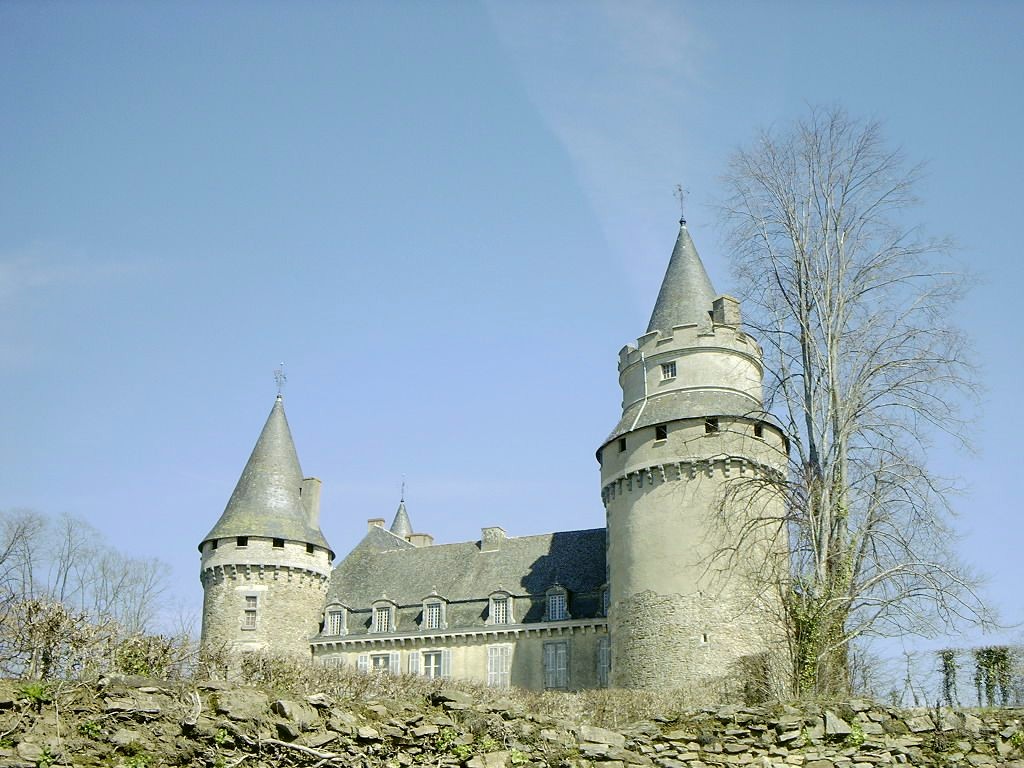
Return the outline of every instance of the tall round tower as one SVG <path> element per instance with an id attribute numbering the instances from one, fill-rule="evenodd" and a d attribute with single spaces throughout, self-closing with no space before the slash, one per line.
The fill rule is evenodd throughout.
<path id="1" fill-rule="evenodd" d="M 745 536 L 737 535 L 740 520 L 780 516 L 781 507 L 775 495 L 744 493 L 742 483 L 785 469 L 785 437 L 762 409 L 762 355 L 758 344 L 741 329 L 739 303 L 731 297 L 716 295 L 683 221 L 646 334 L 619 353 L 619 380 L 623 392 L 622 417 L 598 452 L 608 533 L 609 629 L 612 654 L 611 685 L 622 687 L 680 687 L 697 693 L 729 694 L 742 684 L 747 661 L 760 663 L 778 637 L 777 626 L 768 616 L 771 600 L 761 594 L 756 576 L 771 555 L 781 553 L 782 525 Z"/>
<path id="2" fill-rule="evenodd" d="M 334 555 L 319 527 L 320 480 L 303 476 L 284 410 L 282 398 L 279 394 L 222 516 L 199 545 L 204 596 L 202 640 L 204 647 L 225 647 L 237 651 L 258 650 L 310 656 L 309 638 L 316 634 Z"/>

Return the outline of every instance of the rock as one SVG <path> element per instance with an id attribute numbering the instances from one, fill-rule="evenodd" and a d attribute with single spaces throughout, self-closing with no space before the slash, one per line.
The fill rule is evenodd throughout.
<path id="1" fill-rule="evenodd" d="M 361 726 L 357 728 L 356 734 L 358 739 L 365 741 L 376 741 L 380 740 L 380 733 L 375 729 L 368 726 Z"/>
<path id="2" fill-rule="evenodd" d="M 736 754 L 749 751 L 749 745 L 747 744 L 735 742 L 728 742 L 723 744 L 723 751 L 728 754 Z"/>
<path id="3" fill-rule="evenodd" d="M 924 715 L 918 715 L 907 718 L 905 722 L 908 729 L 913 733 L 919 733 L 935 730 L 935 725 L 930 716 Z"/>
<path id="4" fill-rule="evenodd" d="M 431 724 L 425 725 L 413 728 L 411 732 L 414 737 L 418 738 L 439 733 L 440 729 L 437 725 Z"/>
<path id="5" fill-rule="evenodd" d="M 506 768 L 511 754 L 507 751 L 496 751 L 474 756 L 465 764 L 467 768 Z"/>
<path id="6" fill-rule="evenodd" d="M 307 746 L 315 749 L 319 749 L 337 740 L 339 735 L 335 733 L 325 732 L 311 735 L 304 739 L 303 743 Z"/>
<path id="7" fill-rule="evenodd" d="M 779 734 L 778 739 L 779 743 L 786 743 L 791 742 L 798 739 L 801 735 L 801 730 L 792 730 Z"/>
<path id="8" fill-rule="evenodd" d="M 233 720 L 248 721 L 260 719 L 267 713 L 269 706 L 269 699 L 267 695 L 257 690 L 246 688 L 239 688 L 217 692 L 215 698 L 215 711 Z"/>
<path id="9" fill-rule="evenodd" d="M 139 731 L 134 729 L 120 728 L 110 737 L 111 743 L 120 748 L 130 747 L 143 741 L 143 734 Z"/>
<path id="10" fill-rule="evenodd" d="M 971 754 L 967 755 L 966 760 L 970 765 L 974 766 L 991 765 L 997 762 L 995 758 L 989 755 L 974 753 Z"/>
<path id="11" fill-rule="evenodd" d="M 619 747 L 625 747 L 625 737 L 621 734 L 607 729 L 586 725 L 581 725 L 578 731 L 579 741 L 584 742 L 604 744 Z"/>
<path id="12" fill-rule="evenodd" d="M 306 697 L 306 702 L 310 705 L 319 709 L 326 709 L 331 707 L 331 702 L 328 696 L 322 693 L 316 693 Z"/>
<path id="13" fill-rule="evenodd" d="M 18 756 L 23 759 L 35 763 L 39 762 L 44 753 L 41 745 L 32 742 L 22 741 L 17 746 L 16 751 Z"/>
<path id="14" fill-rule="evenodd" d="M 126 696 L 109 696 L 104 699 L 104 711 L 108 713 L 124 712 L 145 718 L 152 718 L 158 716 L 161 711 L 161 706 L 156 696 L 138 692 L 131 692 Z"/>
<path id="15" fill-rule="evenodd" d="M 450 709 L 459 708 L 468 708 L 475 704 L 474 698 L 470 695 L 463 692 L 452 689 L 443 689 L 433 694 L 432 699 L 435 704 L 440 704 Z"/>
<path id="16" fill-rule="evenodd" d="M 844 737 L 852 733 L 852 727 L 843 719 L 830 710 L 825 710 L 824 715 L 824 726 L 826 735 L 832 737 Z"/>
<path id="17" fill-rule="evenodd" d="M 815 759 L 803 763 L 803 768 L 835 768 L 835 765 L 833 761 L 828 759 Z"/>
<path id="18" fill-rule="evenodd" d="M 588 742 L 580 743 L 579 750 L 584 757 L 592 758 L 605 756 L 609 749 L 609 745 L 604 743 Z"/>
<path id="19" fill-rule="evenodd" d="M 320 724 L 319 712 L 311 705 L 307 703 L 284 699 L 274 701 L 271 707 L 271 711 L 292 722 L 302 730 L 310 730 Z"/>
<path id="20" fill-rule="evenodd" d="M 982 727 L 982 723 L 981 719 L 974 715 L 969 713 L 965 713 L 964 716 L 963 728 L 969 733 L 976 735 L 980 734 Z"/>

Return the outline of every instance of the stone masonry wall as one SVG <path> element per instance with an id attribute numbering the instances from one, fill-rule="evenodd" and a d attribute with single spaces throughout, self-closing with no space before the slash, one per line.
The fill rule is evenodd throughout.
<path id="1" fill-rule="evenodd" d="M 762 768 L 873 768 L 877 766 L 1002 766 L 1024 768 L 1024 710 L 897 710 L 857 701 L 831 706 L 705 709 L 612 728 L 596 726 L 564 716 L 531 714 L 512 701 L 440 688 L 426 695 L 406 695 L 392 687 L 388 699 L 359 696 L 343 699 L 315 690 L 298 695 L 235 687 L 220 682 L 174 683 L 140 679 L 113 680 L 96 685 L 56 684 L 41 696 L 39 690 L 11 681 L 0 681 L 0 768 L 32 768 L 55 765 L 155 768 L 167 765 L 244 766 L 254 768 L 285 765 L 391 768 L 426 765 L 438 768 L 727 768 L 746 765 Z"/>

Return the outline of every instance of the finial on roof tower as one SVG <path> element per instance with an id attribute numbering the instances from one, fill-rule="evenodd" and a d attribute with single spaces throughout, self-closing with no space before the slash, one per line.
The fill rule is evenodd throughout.
<path id="1" fill-rule="evenodd" d="M 282 399 L 282 393 L 287 380 L 284 369 L 285 363 L 281 362 L 278 368 L 274 369 L 274 377 L 277 388 L 277 399 Z"/>
<path id="2" fill-rule="evenodd" d="M 685 198 L 688 193 L 688 190 L 684 190 L 681 185 L 677 184 L 675 188 L 675 195 L 679 201 L 680 211 L 680 217 L 679 221 L 680 225 L 684 226 L 686 225 L 685 210 Z"/>
<path id="3" fill-rule="evenodd" d="M 406 482 L 405 476 L 403 473 L 401 485 L 400 499 L 400 503 L 404 503 L 404 501 Z"/>

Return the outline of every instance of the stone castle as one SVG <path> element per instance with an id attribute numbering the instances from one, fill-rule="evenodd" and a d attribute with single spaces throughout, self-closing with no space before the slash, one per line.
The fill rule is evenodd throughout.
<path id="1" fill-rule="evenodd" d="M 626 687 L 734 688 L 741 670 L 762 664 L 781 646 L 770 595 L 763 595 L 756 575 L 784 559 L 783 525 L 769 529 L 749 522 L 783 519 L 777 496 L 758 492 L 758 480 L 785 471 L 787 445 L 783 432 L 763 409 L 761 349 L 742 329 L 739 302 L 715 292 L 683 221 L 646 333 L 619 353 L 619 379 L 623 394 L 621 418 L 597 452 L 607 527 L 510 538 L 501 527 L 483 527 L 480 540 L 437 545 L 429 534 L 415 532 L 403 499 L 389 528 L 381 518 L 369 519 L 367 535 L 338 565 L 319 527 L 320 480 L 303 476 L 279 395 L 223 514 L 201 543 L 201 579 L 204 590 L 202 643 L 299 655 L 327 664 L 350 665 L 355 669 L 475 680 L 492 686 L 543 689 Z"/>

